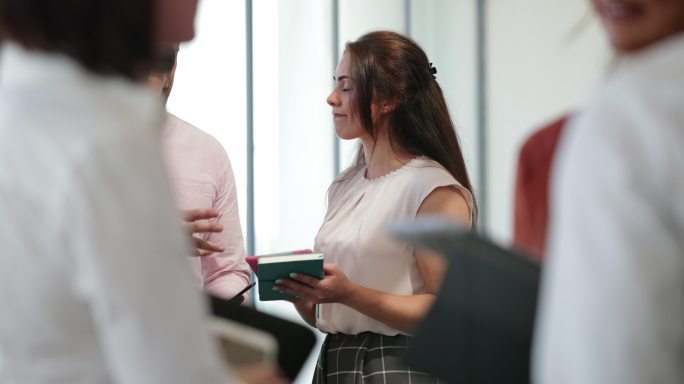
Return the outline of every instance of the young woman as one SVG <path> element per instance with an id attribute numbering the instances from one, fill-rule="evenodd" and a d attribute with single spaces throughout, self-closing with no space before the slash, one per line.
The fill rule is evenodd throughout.
<path id="1" fill-rule="evenodd" d="M 433 67 L 420 47 L 413 41 L 397 33 L 380 31 L 367 34 L 347 45 L 334 77 L 336 84 L 327 101 L 331 107 L 337 136 L 345 140 L 359 139 L 360 145 L 355 163 L 333 182 L 328 191 L 328 211 L 315 241 L 315 250 L 325 253 L 324 277 L 321 281 L 299 275 L 278 282 L 278 289 L 299 297 L 294 305 L 305 320 L 328 334 L 320 355 L 314 382 L 364 383 L 420 383 L 437 381 L 423 373 L 413 371 L 401 361 L 412 329 L 434 302 L 444 271 L 444 265 L 439 257 L 430 257 L 387 235 L 386 226 L 390 221 L 414 219 L 417 215 L 432 214 L 444 215 L 469 227 L 474 224 L 476 213 L 472 190 L 455 130 Z"/>
<path id="2" fill-rule="evenodd" d="M 593 0 L 593 5 L 605 28 L 610 42 L 618 54 L 617 65 L 589 104 L 566 131 L 556 164 L 552 200 L 552 221 L 548 262 L 543 283 L 535 351 L 535 373 L 538 383 L 684 383 L 684 156 L 684 10 L 684 0 Z"/>

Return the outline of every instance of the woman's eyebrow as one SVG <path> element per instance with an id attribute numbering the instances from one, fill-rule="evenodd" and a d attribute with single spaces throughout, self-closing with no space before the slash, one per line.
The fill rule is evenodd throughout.
<path id="1" fill-rule="evenodd" d="M 345 75 L 343 75 L 338 78 L 337 79 L 334 75 L 333 78 L 333 80 L 337 81 L 341 81 L 345 79 L 348 79 L 349 77 Z"/>

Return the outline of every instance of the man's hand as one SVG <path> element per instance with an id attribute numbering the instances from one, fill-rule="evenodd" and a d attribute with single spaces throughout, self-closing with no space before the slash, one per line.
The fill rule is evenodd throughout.
<path id="1" fill-rule="evenodd" d="M 194 209 L 183 211 L 183 219 L 186 223 L 186 227 L 191 237 L 192 244 L 195 248 L 194 256 L 206 256 L 216 252 L 222 252 L 225 248 L 218 244 L 207 241 L 193 235 L 207 233 L 219 233 L 223 231 L 222 225 L 218 223 L 207 221 L 219 217 L 219 212 L 214 209 Z"/>

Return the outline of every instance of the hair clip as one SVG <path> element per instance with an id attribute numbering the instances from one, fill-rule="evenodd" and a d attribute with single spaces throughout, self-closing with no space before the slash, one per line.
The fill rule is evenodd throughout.
<path id="1" fill-rule="evenodd" d="M 433 66 L 433 63 L 429 63 L 428 70 L 431 74 L 434 80 L 435 79 L 436 79 L 437 68 Z"/>

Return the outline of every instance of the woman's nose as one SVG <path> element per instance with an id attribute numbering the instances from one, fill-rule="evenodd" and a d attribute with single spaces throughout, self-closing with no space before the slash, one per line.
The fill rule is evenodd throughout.
<path id="1" fill-rule="evenodd" d="M 335 91 L 334 91 L 330 93 L 326 100 L 329 105 L 334 107 L 339 105 L 339 99 L 337 96 Z"/>

